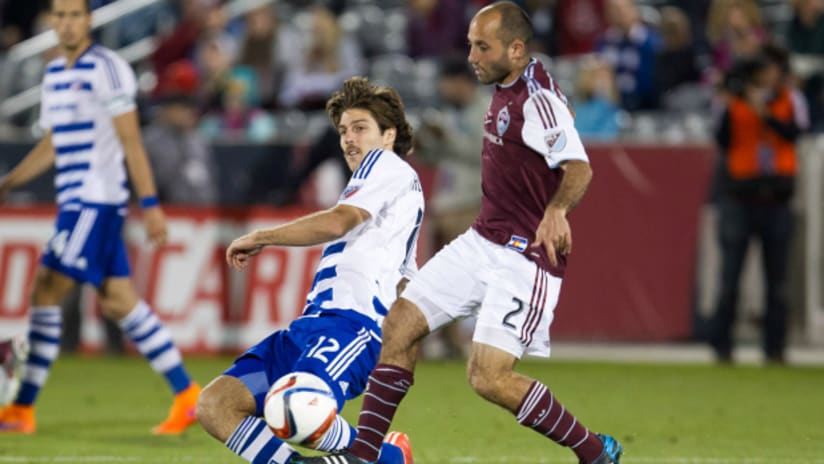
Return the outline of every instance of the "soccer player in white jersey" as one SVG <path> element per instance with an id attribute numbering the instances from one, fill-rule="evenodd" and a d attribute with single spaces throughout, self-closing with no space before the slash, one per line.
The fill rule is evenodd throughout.
<path id="1" fill-rule="evenodd" d="M 103 315 L 117 322 L 156 371 L 164 376 L 176 396 L 167 418 L 152 429 L 155 434 L 178 434 L 194 423 L 194 408 L 201 388 L 190 379 L 183 366 L 181 356 L 168 331 L 146 303 L 139 298 L 132 284 L 125 246 L 121 234 L 128 198 L 127 175 L 140 198 L 148 238 L 158 246 L 164 243 L 167 231 L 164 216 L 158 204 L 152 173 L 141 140 L 135 101 L 136 81 L 131 67 L 113 52 L 90 41 L 91 13 L 88 0 L 52 0 L 50 13 L 62 55 L 48 64 L 42 84 L 40 123 L 46 134 L 20 164 L 0 180 L 0 198 L 11 189 L 27 182 L 54 165 L 57 172 L 55 180 L 58 208 L 55 233 L 46 247 L 33 289 L 29 336 L 30 352 L 25 365 L 22 386 L 14 403 L 0 412 L 0 432 L 33 433 L 35 429 L 34 403 L 58 354 L 61 329 L 61 301 L 77 283 L 89 283 L 97 288 Z"/>
<path id="2" fill-rule="evenodd" d="M 356 464 L 375 462 L 378 448 L 412 382 L 418 344 L 423 337 L 454 319 L 476 314 L 477 320 L 468 366 L 469 383 L 481 397 L 511 412 L 519 423 L 572 450 L 581 464 L 618 464 L 623 449 L 611 436 L 592 433 L 565 408 L 544 383 L 513 371 L 523 354 L 550 356 L 549 330 L 572 242 L 567 214 L 582 198 L 592 177 L 587 156 L 573 122 L 573 117 L 563 94 L 540 62 L 529 56 L 526 47 L 533 34 L 528 14 L 512 2 L 497 2 L 480 10 L 471 21 L 468 34 L 470 49 L 468 59 L 481 83 L 496 85 L 485 120 L 481 179 L 483 194 L 480 214 L 470 229 L 450 243 L 425 264 L 393 306 L 384 324 L 384 341 L 379 362 L 371 374 L 358 423 L 358 434 L 349 450 L 330 456 L 299 458 L 297 463 Z"/>
<path id="3" fill-rule="evenodd" d="M 229 369 L 204 389 L 197 406 L 197 417 L 206 430 L 240 456 L 254 464 L 286 464 L 299 455 L 294 449 L 276 437 L 261 418 L 265 396 L 270 386 L 282 376 L 299 371 L 312 373 L 326 382 L 334 393 L 340 411 L 346 401 L 362 393 L 380 350 L 381 323 L 403 283 L 417 271 L 416 259 L 417 239 L 424 211 L 423 195 L 417 174 L 403 158 L 411 149 L 412 132 L 398 94 L 392 89 L 372 85 L 365 78 L 355 77 L 346 81 L 327 103 L 326 110 L 340 135 L 340 143 L 346 162 L 354 174 L 334 207 L 270 229 L 254 231 L 233 241 L 227 250 L 227 262 L 236 269 L 242 269 L 266 246 L 308 246 L 326 243 L 302 316 L 291 323 L 288 329 L 277 331 L 241 355 Z M 312 448 L 331 451 L 348 447 L 356 433 L 339 414 L 328 432 L 307 445 Z M 380 462 L 387 464 L 410 464 L 412 459 L 406 435 L 395 433 L 382 445 Z"/>

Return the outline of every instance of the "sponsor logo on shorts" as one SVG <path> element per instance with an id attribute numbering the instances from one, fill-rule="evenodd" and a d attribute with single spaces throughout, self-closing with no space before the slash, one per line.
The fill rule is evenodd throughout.
<path id="1" fill-rule="evenodd" d="M 528 242 L 526 238 L 515 235 L 512 235 L 510 240 L 506 245 L 507 248 L 513 249 L 517 251 L 522 253 L 527 250 Z"/>

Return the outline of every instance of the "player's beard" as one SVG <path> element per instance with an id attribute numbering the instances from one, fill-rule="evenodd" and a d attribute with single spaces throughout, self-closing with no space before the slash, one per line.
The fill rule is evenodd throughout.
<path id="1" fill-rule="evenodd" d="M 495 62 L 490 62 L 485 68 L 485 77 L 481 78 L 479 75 L 479 80 L 481 83 L 486 85 L 495 83 L 496 84 L 501 84 L 511 71 L 511 65 L 505 55 L 499 60 Z"/>

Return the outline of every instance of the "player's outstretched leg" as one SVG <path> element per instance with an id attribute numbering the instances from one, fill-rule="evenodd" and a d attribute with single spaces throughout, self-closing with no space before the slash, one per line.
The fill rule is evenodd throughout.
<path id="1" fill-rule="evenodd" d="M 23 335 L 0 341 L 0 367 L 3 371 L 3 383 L 0 387 L 0 402 L 8 407 L 0 409 L 0 432 L 30 433 L 35 431 L 35 425 L 33 407 L 20 405 L 10 404 L 18 395 L 23 369 L 28 356 L 28 343 Z"/>
<path id="2" fill-rule="evenodd" d="M 617 464 L 621 453 L 620 445 L 611 437 L 604 442 L 599 435 L 590 431 L 558 401 L 549 388 L 540 382 L 521 375 L 512 370 L 518 360 L 512 354 L 483 343 L 473 343 L 468 370 L 469 381 L 472 387 L 483 398 L 512 412 L 519 423 L 549 438 L 558 444 L 571 449 L 576 455 L 582 464 Z M 607 440 L 611 446 L 607 450 Z"/>
<path id="3" fill-rule="evenodd" d="M 14 402 L 0 411 L 0 432 L 11 433 L 35 433 L 36 427 L 34 405 L 40 391 L 47 379 L 52 364 L 58 356 L 62 329 L 62 310 L 59 303 L 63 298 L 75 285 L 74 280 L 49 268 L 41 267 L 37 274 L 32 296 L 32 307 L 29 314 L 30 322 L 28 337 L 29 350 L 23 368 L 20 389 Z"/>
<path id="4" fill-rule="evenodd" d="M 155 314 L 145 302 L 139 301 L 128 314 L 117 322 L 121 328 L 134 343 L 139 352 L 148 360 L 153 370 L 164 376 L 175 396 L 167 417 L 164 421 L 152 429 L 153 434 L 178 434 L 182 432 L 196 421 L 195 412 L 196 403 L 201 389 L 199 385 L 191 380 L 183 365 L 181 354 L 173 342 L 170 333 Z"/>
<path id="5" fill-rule="evenodd" d="M 165 420 L 151 430 L 155 434 L 179 434 L 196 422 L 195 411 L 197 400 L 201 390 L 200 386 L 191 380 L 183 365 L 181 354 L 173 342 L 170 333 L 147 304 L 138 297 L 129 278 L 112 277 L 105 280 L 99 290 L 103 314 L 108 318 L 117 322 L 120 327 L 132 341 L 138 350 L 149 362 L 154 371 L 164 376 L 174 394 L 174 401 Z"/>

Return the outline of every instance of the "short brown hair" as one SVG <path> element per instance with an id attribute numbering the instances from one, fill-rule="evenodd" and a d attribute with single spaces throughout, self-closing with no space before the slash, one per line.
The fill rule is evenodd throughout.
<path id="1" fill-rule="evenodd" d="M 500 15 L 499 29 L 496 36 L 507 46 L 515 40 L 520 40 L 527 44 L 532 40 L 534 33 L 531 21 L 527 13 L 518 5 L 510 1 L 498 1 L 482 9 L 480 13 L 486 14 L 496 12 Z"/>
<path id="2" fill-rule="evenodd" d="M 335 92 L 326 104 L 326 110 L 335 128 L 339 126 L 340 120 L 344 111 L 355 108 L 369 111 L 376 121 L 382 133 L 391 128 L 396 128 L 396 137 L 394 142 L 393 149 L 400 157 L 408 155 L 412 147 L 412 129 L 406 118 L 402 101 L 397 92 L 393 89 L 372 84 L 364 77 L 352 77 L 345 81 L 341 90 Z"/>

